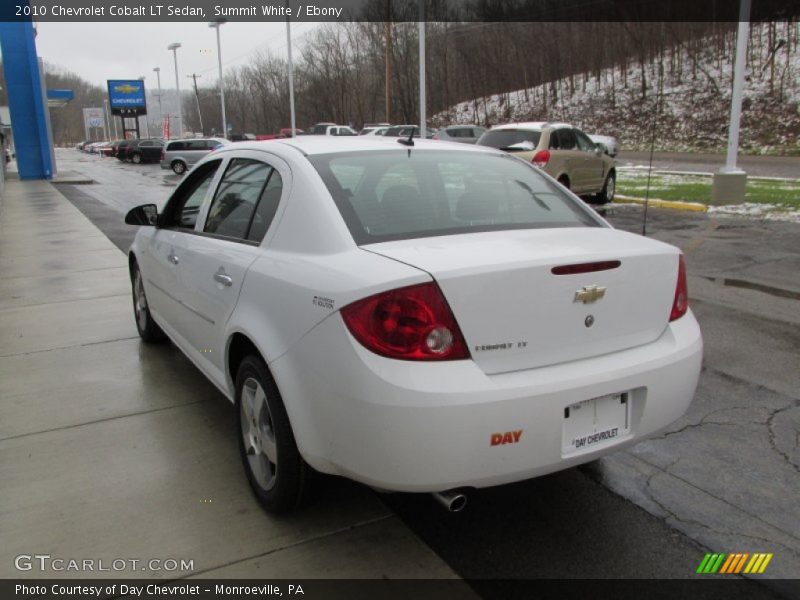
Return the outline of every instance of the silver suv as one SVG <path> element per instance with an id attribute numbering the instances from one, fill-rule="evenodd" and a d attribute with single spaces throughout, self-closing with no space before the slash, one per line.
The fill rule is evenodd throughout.
<path id="1" fill-rule="evenodd" d="M 222 138 L 205 138 L 199 139 L 193 138 L 168 141 L 165 145 L 161 155 L 161 169 L 172 169 L 176 174 L 181 175 L 188 169 L 210 152 L 222 146 L 231 143 L 227 140 Z"/>

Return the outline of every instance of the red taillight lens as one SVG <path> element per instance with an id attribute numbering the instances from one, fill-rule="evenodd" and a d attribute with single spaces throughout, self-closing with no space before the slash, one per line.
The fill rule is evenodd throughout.
<path id="1" fill-rule="evenodd" d="M 539 150 L 533 157 L 531 162 L 536 166 L 540 168 L 544 168 L 549 161 L 551 157 L 551 153 L 547 150 Z"/>
<path id="2" fill-rule="evenodd" d="M 165 151 L 163 150 L 161 151 L 160 160 L 163 161 L 165 160 Z"/>
<path id="3" fill-rule="evenodd" d="M 684 256 L 680 254 L 679 261 L 679 265 L 678 276 L 674 300 L 671 311 L 670 317 L 670 321 L 676 320 L 686 314 L 688 307 L 688 291 Z"/>
<path id="4" fill-rule="evenodd" d="M 465 342 L 451 310 L 437 285 L 432 282 L 383 292 L 355 302 L 340 310 L 345 323 L 352 334 L 364 347 L 378 354 L 391 358 L 407 360 L 432 361 L 466 359 L 469 355 Z"/>

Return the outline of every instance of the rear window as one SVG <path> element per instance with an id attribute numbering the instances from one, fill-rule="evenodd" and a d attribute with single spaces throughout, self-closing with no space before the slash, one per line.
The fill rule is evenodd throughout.
<path id="1" fill-rule="evenodd" d="M 488 146 L 494 148 L 504 150 L 522 142 L 531 142 L 534 147 L 538 145 L 541 135 L 541 131 L 526 130 L 518 129 L 504 129 L 500 130 L 491 130 L 484 133 L 477 142 L 478 145 Z"/>
<path id="2" fill-rule="evenodd" d="M 361 245 L 385 241 L 487 231 L 542 228 L 601 226 L 600 222 L 589 209 L 527 163 L 508 156 L 453 151 L 405 149 L 401 151 L 343 153 L 309 156 L 310 161 L 324 181 L 357 244 Z"/>

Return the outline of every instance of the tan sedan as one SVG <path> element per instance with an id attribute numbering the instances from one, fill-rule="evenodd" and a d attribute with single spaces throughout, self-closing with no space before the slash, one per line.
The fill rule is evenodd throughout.
<path id="1" fill-rule="evenodd" d="M 500 149 L 512 153 L 520 158 L 531 162 L 559 181 L 563 185 L 578 195 L 599 203 L 611 202 L 614 198 L 616 173 L 614 160 L 605 154 L 603 146 L 596 144 L 582 131 L 566 123 L 527 122 L 496 126 L 482 135 L 476 144 Z"/>

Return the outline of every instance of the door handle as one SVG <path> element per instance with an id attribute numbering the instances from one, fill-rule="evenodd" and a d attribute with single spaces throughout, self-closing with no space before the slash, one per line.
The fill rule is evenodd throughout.
<path id="1" fill-rule="evenodd" d="M 176 265 L 180 262 L 178 256 L 172 253 L 170 253 L 167 257 L 168 261 L 175 265 Z"/>
<path id="2" fill-rule="evenodd" d="M 233 282 L 232 278 L 222 272 L 218 272 L 214 274 L 214 280 L 223 285 L 227 287 L 231 286 Z"/>

